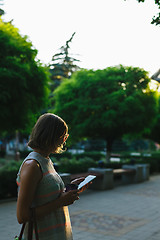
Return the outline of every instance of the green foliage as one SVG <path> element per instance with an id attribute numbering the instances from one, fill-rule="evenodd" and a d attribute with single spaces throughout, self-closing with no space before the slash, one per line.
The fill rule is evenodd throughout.
<path id="1" fill-rule="evenodd" d="M 12 197 L 16 197 L 17 195 L 17 188 L 16 179 L 19 167 L 20 167 L 21 163 L 22 162 L 10 161 L 2 167 L 0 169 L 0 199 L 5 198 Z"/>
<path id="2" fill-rule="evenodd" d="M 146 137 L 158 143 L 160 143 L 160 133 L 159 135 L 160 129 L 160 97 L 159 95 L 158 109 L 158 113 L 155 119 L 155 123 L 153 124 L 151 132 L 145 134 Z"/>
<path id="3" fill-rule="evenodd" d="M 103 158 L 105 156 L 100 152 L 96 152 L 94 151 L 81 153 L 73 154 L 71 152 L 67 151 L 66 152 L 59 154 L 51 154 L 51 159 L 54 161 L 52 162 L 57 161 L 61 161 L 61 159 L 72 159 L 72 158 L 76 160 L 78 160 L 83 158 L 87 158 L 91 159 L 90 158 L 94 160 L 95 161 L 97 161 Z"/>
<path id="4" fill-rule="evenodd" d="M 28 40 L 27 36 L 22 37 L 19 33 L 19 30 L 10 23 L 5 23 L 0 18 L 0 49 L 1 47 L 0 56 L 0 89 L 1 93 L 0 100 L 0 106 L 1 110 L 0 115 L 0 132 L 7 131 L 9 132 L 17 130 L 26 130 L 32 126 L 35 120 L 36 114 L 38 114 L 46 107 L 48 99 L 48 76 L 47 69 L 41 65 L 39 61 L 36 61 L 37 50 L 33 48 L 32 43 Z"/>
<path id="5" fill-rule="evenodd" d="M 1 16 L 5 14 L 4 10 L 0 8 L 0 16 Z M 3 0 L 0 0 L 0 6 L 3 5 Z"/>
<path id="6" fill-rule="evenodd" d="M 151 174 L 155 173 L 159 173 L 160 171 L 160 152 L 156 152 L 158 151 L 150 153 L 150 157 L 149 155 L 141 154 L 136 156 L 131 156 L 130 153 L 126 152 L 122 153 L 120 157 L 121 158 L 121 162 L 117 163 L 111 163 L 111 165 L 113 164 L 122 164 L 120 165 L 127 164 L 149 164 L 150 166 L 150 172 Z M 107 167 L 109 167 L 108 163 L 106 166 Z M 111 168 L 115 168 L 113 167 L 111 166 Z M 115 167 L 117 168 L 118 165 Z"/>
<path id="7" fill-rule="evenodd" d="M 71 74 L 80 68 L 74 63 L 80 61 L 70 56 L 69 51 L 70 47 L 69 45 L 72 41 L 72 40 L 75 34 L 75 32 L 74 32 L 71 37 L 67 42 L 66 40 L 66 44 L 60 48 L 60 52 L 53 55 L 51 64 L 49 65 L 50 69 L 51 77 L 51 90 L 54 90 L 61 82 L 63 78 L 70 78 Z"/>
<path id="8" fill-rule="evenodd" d="M 12 197 L 16 197 L 17 195 L 17 190 L 16 179 L 19 168 L 22 162 L 13 161 L 5 162 L 7 160 L 1 159 L 0 160 L 0 199 L 2 199 Z M 84 157 L 80 156 L 82 157 L 77 159 L 75 157 L 69 158 L 65 157 L 61 158 L 56 162 L 58 165 L 58 172 L 63 173 L 69 173 L 74 174 L 78 173 L 87 172 L 89 168 L 94 167 L 98 167 L 98 162 L 93 159 L 89 157 L 84 156 Z M 156 152 L 151 154 L 153 155 L 149 157 L 144 156 L 136 157 L 135 162 L 135 164 L 148 163 L 150 164 L 150 170 L 151 174 L 156 172 L 156 173 L 160 172 L 160 153 Z M 107 168 L 117 169 L 122 167 L 122 165 L 127 163 L 130 164 L 131 160 L 131 156 L 127 155 L 124 154 L 123 159 L 123 161 L 119 162 L 114 162 L 108 163 L 104 162 L 104 167 Z M 52 161 L 55 162 L 55 159 Z M 126 157 L 127 159 L 124 158 Z"/>
<path id="9" fill-rule="evenodd" d="M 122 137 L 124 134 L 141 135 L 145 132 L 148 132 L 153 124 L 157 113 L 157 103 L 156 94 L 147 87 L 150 80 L 147 72 L 140 68 L 126 67 L 121 65 L 116 67 L 110 67 L 103 70 L 82 70 L 73 74 L 70 80 L 65 79 L 59 87 L 55 91 L 55 107 L 54 112 L 66 120 L 69 126 L 69 131 L 70 135 L 73 140 L 79 140 L 84 138 L 99 139 L 105 139 L 107 142 L 107 150 L 110 151 L 114 140 Z"/>
<path id="10" fill-rule="evenodd" d="M 4 166 L 6 163 L 6 159 L 5 159 L 2 157 L 0 157 L 0 167 Z"/>
<path id="11" fill-rule="evenodd" d="M 150 164 L 150 171 L 151 175 L 153 173 L 159 173 L 160 171 L 160 155 L 156 157 L 154 155 L 150 157 L 145 157 L 137 158 L 136 161 L 137 164 Z"/>
<path id="12" fill-rule="evenodd" d="M 104 167 L 106 168 L 117 169 L 121 169 L 123 164 L 125 163 L 121 162 L 111 162 L 109 163 L 105 163 Z"/>
<path id="13" fill-rule="evenodd" d="M 3 157 L 5 156 L 6 152 L 5 150 L 0 150 L 0 157 L 4 158 Z"/>
<path id="14" fill-rule="evenodd" d="M 66 158 L 62 158 L 60 161 L 59 163 L 58 161 L 58 166 L 59 172 L 66 173 L 78 173 L 87 172 L 88 170 L 88 168 L 93 167 L 97 167 L 97 163 L 92 159 L 88 157 L 83 157 L 85 158 L 81 158 L 78 160 L 75 158 L 70 159 Z"/>
<path id="15" fill-rule="evenodd" d="M 60 154 L 52 154 L 50 155 L 51 159 L 53 159 L 54 162 L 54 159 L 58 160 L 62 158 L 72 158 L 73 157 L 72 153 L 68 152 L 70 151 L 66 151 Z"/>
<path id="16" fill-rule="evenodd" d="M 160 23 L 160 13 L 159 11 L 158 15 L 153 17 L 152 20 L 151 24 L 159 25 Z M 160 10 L 160 1 L 158 0 L 154 0 L 155 4 L 157 5 L 159 10 Z M 136 0 L 140 3 L 141 2 L 145 2 L 145 0 Z M 126 1 L 127 0 L 125 0 L 125 1 Z"/>
<path id="17" fill-rule="evenodd" d="M 94 161 L 98 161 L 103 158 L 104 158 L 104 154 L 100 153 L 102 152 L 96 152 L 92 151 L 90 152 L 86 152 L 78 154 L 74 154 L 74 155 L 76 159 L 87 158 L 85 157 L 93 159 Z"/>

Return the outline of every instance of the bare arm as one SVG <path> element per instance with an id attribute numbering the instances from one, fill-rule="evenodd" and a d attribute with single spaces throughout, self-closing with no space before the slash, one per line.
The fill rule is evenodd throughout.
<path id="1" fill-rule="evenodd" d="M 23 223 L 29 220 L 30 213 L 30 209 L 35 193 L 37 186 L 37 185 L 42 178 L 42 174 L 41 170 L 39 166 L 35 160 L 27 160 L 23 165 L 20 176 L 21 180 L 20 186 L 17 203 L 17 218 L 19 223 Z M 37 218 L 43 217 L 51 212 L 56 210 L 58 208 L 68 205 L 72 204 L 74 201 L 79 199 L 78 195 L 77 190 L 73 190 L 75 191 L 70 191 L 66 193 L 62 193 L 60 197 L 59 198 L 48 203 L 44 205 L 40 206 L 36 208 L 36 214 Z"/>

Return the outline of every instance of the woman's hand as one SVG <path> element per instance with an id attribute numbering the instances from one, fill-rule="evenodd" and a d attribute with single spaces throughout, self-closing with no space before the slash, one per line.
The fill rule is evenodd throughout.
<path id="1" fill-rule="evenodd" d="M 67 206 L 73 204 L 75 200 L 78 200 L 79 199 L 79 195 L 78 190 L 70 190 L 72 191 L 64 192 L 62 193 L 60 197 L 60 201 L 61 201 L 63 206 Z"/>
<path id="2" fill-rule="evenodd" d="M 71 184 L 75 184 L 78 185 L 86 178 L 82 177 L 81 178 L 73 179 L 75 180 L 71 181 Z"/>
<path id="3" fill-rule="evenodd" d="M 85 178 L 83 177 L 79 178 L 78 178 L 72 181 L 71 180 L 71 184 L 76 184 L 77 185 L 81 183 Z M 87 184 L 79 190 L 78 189 L 78 193 L 80 193 L 84 191 L 88 188 L 91 183 L 92 185 L 92 182 L 91 182 Z"/>

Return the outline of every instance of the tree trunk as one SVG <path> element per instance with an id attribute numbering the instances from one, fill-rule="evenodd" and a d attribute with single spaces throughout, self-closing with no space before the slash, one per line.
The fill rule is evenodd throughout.
<path id="1" fill-rule="evenodd" d="M 111 152 L 112 150 L 113 141 L 111 140 L 107 140 L 106 145 L 106 162 L 109 163 L 110 163 Z"/>

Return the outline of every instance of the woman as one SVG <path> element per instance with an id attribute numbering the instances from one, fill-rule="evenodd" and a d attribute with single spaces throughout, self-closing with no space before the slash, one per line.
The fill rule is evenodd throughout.
<path id="1" fill-rule="evenodd" d="M 17 205 L 17 218 L 19 223 L 23 223 L 29 221 L 30 211 L 31 207 L 35 207 L 38 229 L 39 239 L 42 240 L 73 240 L 69 214 L 67 206 L 74 203 L 79 197 L 77 189 L 66 192 L 64 184 L 61 178 L 55 170 L 52 162 L 49 156 L 52 153 L 60 153 L 68 137 L 68 127 L 64 120 L 53 114 L 47 113 L 40 116 L 33 129 L 30 138 L 28 145 L 34 150 L 26 157 L 21 166 L 17 176 L 17 183 L 19 187 Z M 74 183 L 79 183 L 85 178 L 75 179 Z M 27 239 L 27 231 L 25 227 L 24 239 Z"/>

